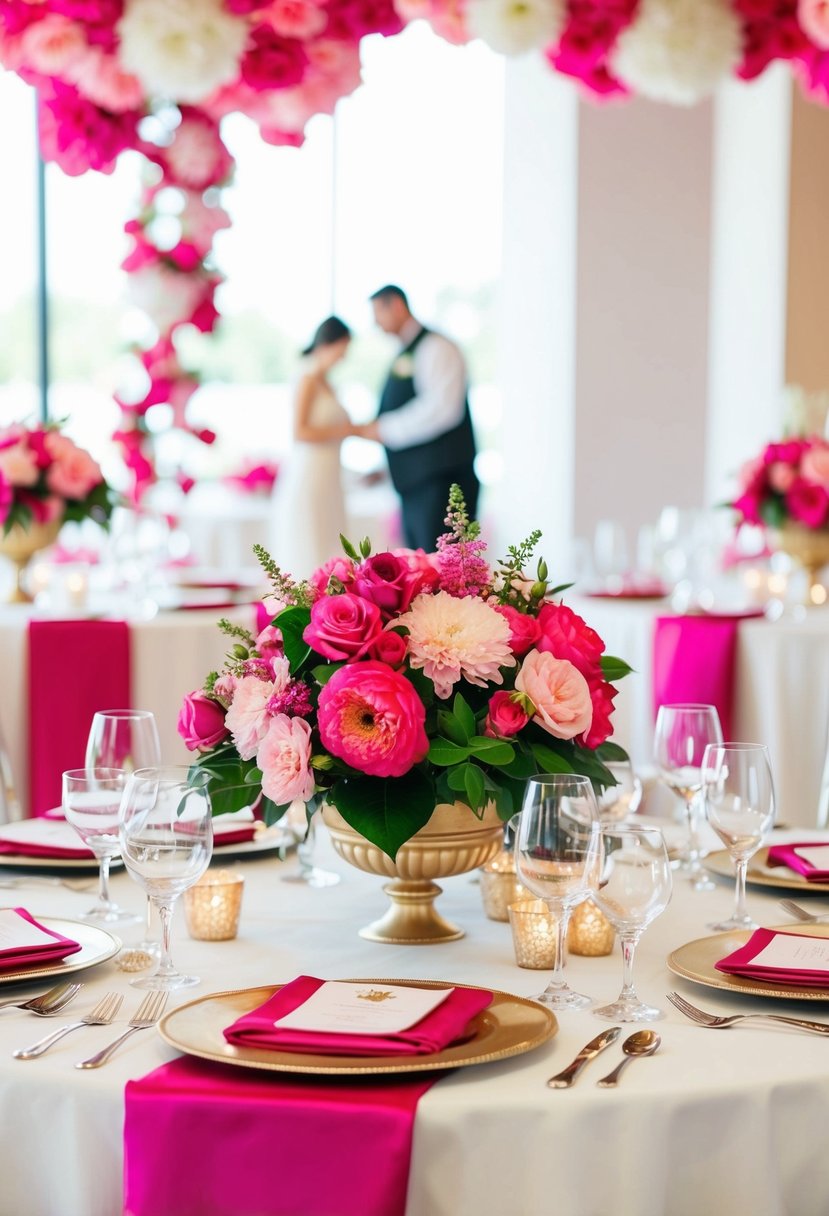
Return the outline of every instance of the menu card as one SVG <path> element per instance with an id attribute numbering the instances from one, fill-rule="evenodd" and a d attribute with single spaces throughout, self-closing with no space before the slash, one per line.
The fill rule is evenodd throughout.
<path id="1" fill-rule="evenodd" d="M 443 1003 L 454 989 L 450 988 L 439 990 L 328 981 L 322 984 L 302 1005 L 274 1022 L 275 1027 L 321 1033 L 356 1034 L 396 1034 L 410 1028 Z"/>
<path id="2" fill-rule="evenodd" d="M 829 987 L 829 938 L 763 929 L 757 929 L 744 946 L 715 964 L 716 969 L 726 973 L 781 983 L 801 984 L 814 987 Z"/>

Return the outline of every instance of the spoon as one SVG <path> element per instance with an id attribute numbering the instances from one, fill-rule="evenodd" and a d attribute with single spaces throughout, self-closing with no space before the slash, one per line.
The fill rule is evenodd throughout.
<path id="1" fill-rule="evenodd" d="M 652 1055 L 657 1051 L 661 1043 L 661 1036 L 653 1030 L 640 1030 L 629 1036 L 624 1042 L 622 1046 L 625 1057 L 612 1072 L 597 1082 L 598 1087 L 607 1088 L 617 1086 L 622 1072 L 635 1057 Z"/>

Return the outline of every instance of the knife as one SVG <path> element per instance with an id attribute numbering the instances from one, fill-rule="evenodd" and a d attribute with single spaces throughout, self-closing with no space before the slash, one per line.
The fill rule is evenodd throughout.
<path id="1" fill-rule="evenodd" d="M 548 1080 L 547 1085 L 552 1088 L 566 1088 L 572 1085 L 585 1065 L 617 1040 L 621 1032 L 621 1027 L 612 1027 L 602 1032 L 588 1043 L 578 1054 L 571 1064 L 561 1072 Z"/>

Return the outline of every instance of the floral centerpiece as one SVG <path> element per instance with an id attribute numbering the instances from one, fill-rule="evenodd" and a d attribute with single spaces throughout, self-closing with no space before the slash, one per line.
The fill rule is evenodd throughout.
<path id="1" fill-rule="evenodd" d="M 599 788 L 615 783 L 605 764 L 626 755 L 609 740 L 616 680 L 631 670 L 623 661 L 607 656 L 600 636 L 559 599 L 564 587 L 550 587 L 543 559 L 532 578 L 525 573 L 541 533 L 535 532 L 493 570 L 486 561 L 477 523 L 469 522 L 460 489 L 452 487 L 446 532 L 433 555 L 405 550 L 373 555 L 366 540 L 356 548 L 344 540 L 344 556 L 330 560 L 306 582 L 297 584 L 257 548 L 280 607 L 273 621 L 257 637 L 225 621 L 220 624 L 232 643 L 223 671 L 210 673 L 203 690 L 186 696 L 178 727 L 189 748 L 200 753 L 195 766 L 207 773 L 215 813 L 238 810 L 260 796 L 265 821 L 274 822 L 297 799 L 313 808 L 323 801 L 335 807 L 347 824 L 391 859 L 427 824 L 439 803 L 461 803 L 479 819 L 491 803 L 504 821 L 520 808 L 525 780 L 538 770 L 587 774 Z"/>

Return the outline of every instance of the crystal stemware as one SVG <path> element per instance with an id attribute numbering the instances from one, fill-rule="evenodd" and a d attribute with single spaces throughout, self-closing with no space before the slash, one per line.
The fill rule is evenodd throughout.
<path id="1" fill-rule="evenodd" d="M 745 886 L 748 861 L 764 842 L 774 824 L 775 802 L 771 765 L 768 750 L 763 744 L 727 742 L 708 746 L 704 754 L 702 770 L 704 803 L 707 820 L 726 847 L 734 863 L 736 879 L 735 906 L 732 916 L 723 921 L 709 926 L 712 930 L 753 929 L 758 926 L 747 913 L 745 903 Z"/>
<path id="2" fill-rule="evenodd" d="M 102 924 L 120 924 L 137 923 L 142 918 L 119 907 L 109 896 L 109 869 L 111 858 L 119 852 L 119 809 L 126 776 L 122 770 L 104 767 L 66 770 L 62 775 L 62 808 L 66 819 L 99 861 L 99 891 L 97 903 L 81 919 Z"/>
<path id="3" fill-rule="evenodd" d="M 602 830 L 603 864 L 601 881 L 593 896 L 594 901 L 617 931 L 622 947 L 624 969 L 622 989 L 616 1001 L 592 1011 L 599 1016 L 622 1022 L 655 1020 L 663 1016 L 662 1011 L 640 1001 L 633 986 L 633 970 L 635 950 L 644 930 L 667 907 L 672 891 L 672 874 L 663 836 L 659 829 L 629 825 L 605 825 Z"/>
<path id="4" fill-rule="evenodd" d="M 600 856 L 599 820 L 594 790 L 588 777 L 569 774 L 541 774 L 528 780 L 522 809 L 517 824 L 514 851 L 518 876 L 526 888 L 545 901 L 556 920 L 557 948 L 553 976 L 546 990 L 535 999 L 554 1008 L 578 1008 L 591 1003 L 591 998 L 576 993 L 568 985 L 565 977 L 567 928 L 571 910 L 586 898 L 597 882 Z"/>
<path id="5" fill-rule="evenodd" d="M 158 912 L 162 928 L 161 958 L 150 976 L 132 981 L 135 987 L 166 990 L 192 986 L 199 982 L 198 977 L 182 975 L 173 965 L 170 947 L 171 926 L 175 900 L 189 887 L 196 883 L 208 866 L 212 853 L 212 820 L 210 799 L 207 790 L 208 775 L 182 765 L 137 770 L 127 780 L 120 808 L 120 836 L 122 857 L 129 873 L 144 889 Z"/>
<path id="6" fill-rule="evenodd" d="M 642 782 L 636 774 L 630 760 L 606 763 L 606 767 L 616 779 L 616 785 L 606 787 L 598 798 L 599 813 L 602 823 L 619 823 L 637 812 L 641 804 L 643 793 Z"/>
<path id="7" fill-rule="evenodd" d="M 661 777 L 671 790 L 681 798 L 684 804 L 687 828 L 687 858 L 683 867 L 694 891 L 712 890 L 715 886 L 701 865 L 698 826 L 699 797 L 702 786 L 702 762 L 705 749 L 710 743 L 722 743 L 723 736 L 717 711 L 713 705 L 699 704 L 668 704 L 660 707 L 657 715 L 654 746 L 656 763 Z"/>

